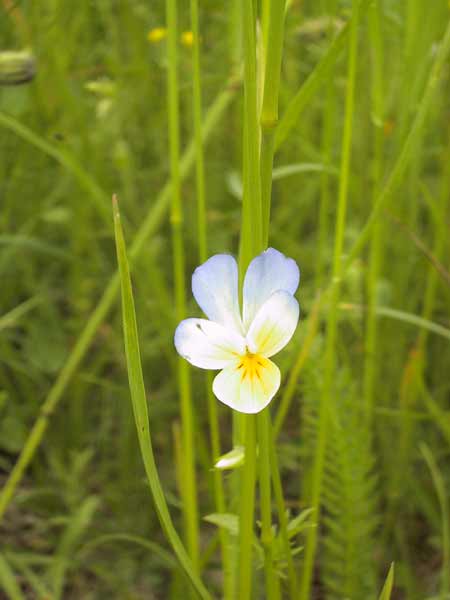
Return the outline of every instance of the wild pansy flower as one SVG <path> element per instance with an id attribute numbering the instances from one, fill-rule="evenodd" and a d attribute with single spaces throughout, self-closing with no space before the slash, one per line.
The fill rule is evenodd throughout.
<path id="1" fill-rule="evenodd" d="M 264 409 L 275 395 L 280 385 L 280 371 L 270 358 L 284 348 L 294 333 L 299 319 L 299 305 L 293 295 L 298 287 L 300 275 L 297 263 L 272 247 L 252 260 L 246 272 L 243 288 L 243 310 L 241 315 L 238 294 L 238 269 L 236 261 L 231 255 L 219 254 L 212 257 L 194 271 L 192 278 L 192 290 L 197 303 L 209 319 L 191 318 L 182 321 L 175 331 L 175 345 L 178 353 L 193 365 L 205 369 L 222 369 L 213 382 L 213 392 L 219 400 L 237 411 L 245 413 L 256 413 Z"/>

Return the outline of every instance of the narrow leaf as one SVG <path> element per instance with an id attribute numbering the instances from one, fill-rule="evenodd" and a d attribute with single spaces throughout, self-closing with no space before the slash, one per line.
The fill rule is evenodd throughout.
<path id="1" fill-rule="evenodd" d="M 394 581 L 394 563 L 392 563 L 388 574 L 384 585 L 380 595 L 379 600 L 390 600 Z"/>
<path id="2" fill-rule="evenodd" d="M 152 447 L 146 396 L 141 363 L 136 319 L 131 281 L 125 244 L 117 201 L 114 196 L 113 201 L 113 207 L 116 247 L 120 276 L 125 347 L 129 384 L 133 409 L 141 453 L 148 481 L 161 525 L 182 567 L 200 598 L 208 600 L 212 598 L 193 568 L 192 563 L 173 525 L 157 470 Z"/>

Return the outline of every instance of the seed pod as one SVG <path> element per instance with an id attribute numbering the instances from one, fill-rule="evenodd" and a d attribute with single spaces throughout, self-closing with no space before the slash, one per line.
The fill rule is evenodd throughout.
<path id="1" fill-rule="evenodd" d="M 36 62 L 35 58 L 29 50 L 23 50 L 21 51 L 4 51 L 0 52 L 0 85 L 11 86 L 24 84 L 32 81 L 36 73 Z"/>

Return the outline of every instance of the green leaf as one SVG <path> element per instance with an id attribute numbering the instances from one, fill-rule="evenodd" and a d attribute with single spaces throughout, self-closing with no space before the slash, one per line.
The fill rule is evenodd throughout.
<path id="1" fill-rule="evenodd" d="M 224 529 L 228 531 L 232 535 L 236 537 L 239 535 L 239 519 L 238 515 L 229 513 L 213 513 L 202 518 L 208 522 Z"/>
<path id="2" fill-rule="evenodd" d="M 114 196 L 113 201 L 113 207 L 116 247 L 119 269 L 121 288 L 124 338 L 129 384 L 133 410 L 141 453 L 148 481 L 161 525 L 182 567 L 200 598 L 209 600 L 211 596 L 194 570 L 192 563 L 173 525 L 157 470 L 153 452 L 149 424 L 147 401 L 141 364 L 138 334 L 131 281 L 125 243 L 117 200 Z"/>
<path id="3" fill-rule="evenodd" d="M 298 516 L 293 519 L 289 521 L 287 528 L 288 535 L 289 539 L 293 538 L 304 530 L 312 526 L 316 526 L 310 521 L 310 517 L 313 512 L 313 508 L 309 508 L 302 511 Z"/>
<path id="4" fill-rule="evenodd" d="M 383 588 L 379 597 L 379 600 L 390 600 L 394 581 L 394 563 L 392 563 Z"/>

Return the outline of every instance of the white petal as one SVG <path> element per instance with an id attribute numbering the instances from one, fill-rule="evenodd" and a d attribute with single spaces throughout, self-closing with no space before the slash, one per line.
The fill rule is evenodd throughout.
<path id="1" fill-rule="evenodd" d="M 245 330 L 247 330 L 259 309 L 270 296 L 276 291 L 281 290 L 294 294 L 298 286 L 300 275 L 299 268 L 294 260 L 286 257 L 281 253 L 273 248 L 270 248 L 252 260 L 248 268 L 245 276 L 243 292 L 243 318 Z"/>
<path id="2" fill-rule="evenodd" d="M 299 317 L 299 306 L 297 300 L 289 293 L 285 291 L 278 291 L 273 294 L 263 305 L 259 310 L 250 326 L 247 336 L 247 344 L 250 352 L 260 354 L 266 357 L 270 357 L 278 352 L 288 343 L 295 331 Z"/>
<path id="3" fill-rule="evenodd" d="M 195 366 L 207 369 L 220 369 L 236 361 L 236 357 L 245 353 L 245 341 L 243 337 L 231 330 L 228 330 L 216 323 L 203 319 L 190 318 L 182 321 L 176 329 L 174 341 L 179 354 Z"/>
<path id="4" fill-rule="evenodd" d="M 192 289 L 194 297 L 202 310 L 211 320 L 241 332 L 242 326 L 239 309 L 238 290 L 238 268 L 235 260 L 231 255 L 219 254 L 213 256 L 195 270 L 192 277 Z"/>
<path id="5" fill-rule="evenodd" d="M 213 392 L 219 400 L 235 410 L 245 413 L 258 413 L 267 406 L 278 390 L 280 385 L 280 372 L 277 366 L 271 361 L 263 357 L 255 357 L 259 362 L 255 368 L 246 369 L 240 361 L 236 361 L 232 366 L 228 366 L 217 375 L 213 382 Z"/>

